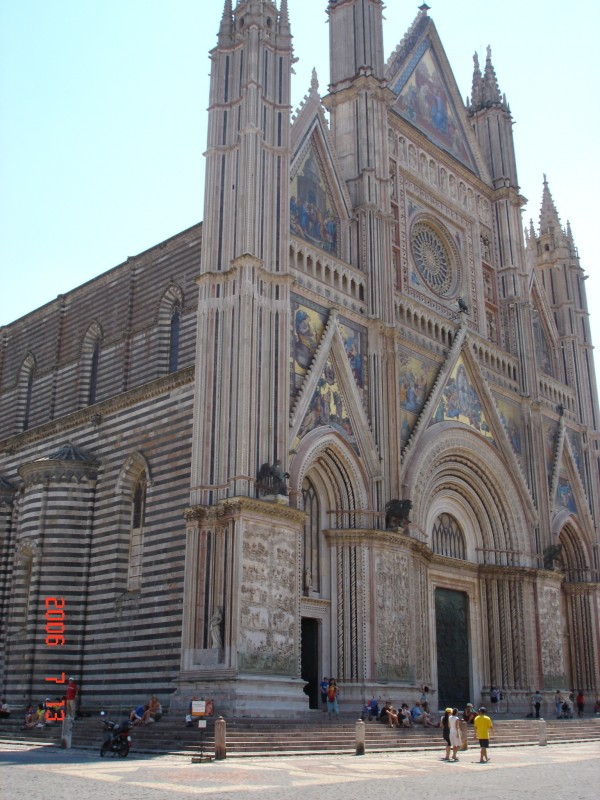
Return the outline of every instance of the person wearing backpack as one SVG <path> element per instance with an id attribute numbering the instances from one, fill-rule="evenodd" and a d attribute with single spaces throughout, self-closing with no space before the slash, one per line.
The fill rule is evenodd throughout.
<path id="1" fill-rule="evenodd" d="M 339 709 L 338 700 L 339 690 L 335 679 L 330 677 L 327 693 L 327 708 L 328 718 L 331 719 L 332 711 L 339 719 Z"/>

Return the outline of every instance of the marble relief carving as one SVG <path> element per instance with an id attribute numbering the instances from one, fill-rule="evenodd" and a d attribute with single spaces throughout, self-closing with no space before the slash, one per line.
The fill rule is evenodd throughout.
<path id="1" fill-rule="evenodd" d="M 297 583 L 296 554 L 289 532 L 263 527 L 257 527 L 246 532 L 243 545 L 242 592 L 243 602 L 241 607 L 239 643 L 239 667 L 241 671 L 275 674 L 295 674 L 296 668 L 294 633 L 296 621 Z"/>
<path id="2" fill-rule="evenodd" d="M 558 588 L 546 586 L 541 588 L 539 608 L 541 639 L 541 670 L 544 677 L 545 689 L 561 688 L 565 681 L 565 673 L 562 646 L 562 631 L 560 607 L 560 592 Z"/>
<path id="3" fill-rule="evenodd" d="M 408 559 L 405 554 L 396 552 L 384 552 L 377 554 L 375 564 L 376 586 L 376 607 L 375 614 L 377 680 L 410 679 L 410 672 L 408 658 L 409 649 L 407 620 L 408 616 Z"/>

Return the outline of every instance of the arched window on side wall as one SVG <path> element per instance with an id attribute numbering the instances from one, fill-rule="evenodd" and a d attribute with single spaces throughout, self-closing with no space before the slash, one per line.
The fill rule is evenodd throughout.
<path id="1" fill-rule="evenodd" d="M 143 540 L 147 482 L 145 473 L 141 473 L 134 485 L 131 501 L 131 518 L 129 548 L 128 581 L 128 590 L 132 591 L 140 589 L 141 585 L 143 552 Z"/>
<path id="2" fill-rule="evenodd" d="M 435 520 L 432 531 L 432 550 L 436 553 L 443 556 L 464 560 L 466 559 L 466 549 L 464 536 L 456 519 L 451 515 L 447 513 L 442 513 Z"/>
<path id="3" fill-rule="evenodd" d="M 80 401 L 80 408 L 95 404 L 97 399 L 102 336 L 102 330 L 98 322 L 92 322 L 85 334 L 82 345 L 80 363 L 80 389 L 79 393 Z"/>
<path id="4" fill-rule="evenodd" d="M 160 298 L 157 310 L 158 356 L 157 362 L 159 374 L 171 373 L 177 371 L 181 366 L 181 327 L 184 304 L 184 297 L 181 288 L 174 283 L 169 285 Z"/>
<path id="5" fill-rule="evenodd" d="M 19 375 L 18 404 L 17 412 L 18 416 L 18 423 L 17 427 L 24 431 L 29 429 L 31 421 L 31 416 L 34 380 L 36 365 L 34 355 L 30 354 L 24 360 Z"/>
<path id="6" fill-rule="evenodd" d="M 180 324 L 181 314 L 179 305 L 175 305 L 172 310 L 170 326 L 169 357 L 169 372 L 174 372 L 178 369 L 179 349 Z"/>

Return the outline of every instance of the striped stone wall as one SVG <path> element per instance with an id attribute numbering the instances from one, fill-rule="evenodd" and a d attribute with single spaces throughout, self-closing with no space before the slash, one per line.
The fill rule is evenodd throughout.
<path id="1" fill-rule="evenodd" d="M 87 405 L 91 365 L 91 350 L 86 353 L 86 345 L 93 339 L 90 328 L 97 332 L 100 348 L 98 361 L 96 403 L 166 375 L 169 367 L 170 309 L 177 300 L 181 309 L 178 368 L 189 366 L 194 362 L 197 297 L 196 279 L 200 270 L 201 225 L 197 225 L 116 267 L 103 275 L 54 300 L 41 308 L 0 329 L 0 442 L 23 431 L 25 392 L 23 364 L 28 357 L 34 364 L 28 429 L 63 417 Z"/>
<path id="2" fill-rule="evenodd" d="M 189 499 L 193 373 L 190 367 L 144 387 L 132 398 L 126 395 L 96 405 L 103 419 L 99 425 L 85 416 L 74 426 L 67 417 L 60 426 L 46 426 L 48 435 L 26 443 L 10 456 L 3 454 L 2 472 L 18 490 L 15 512 L 5 526 L 11 556 L 6 572 L 8 627 L 4 645 L 7 661 L 0 688 L 16 705 L 51 694 L 46 677 L 74 674 L 81 686 L 83 703 L 92 706 L 138 702 L 153 690 L 166 705 L 179 669 L 185 535 L 183 512 Z M 142 575 L 139 590 L 128 590 L 128 575 L 133 479 L 142 469 L 147 485 L 143 529 Z M 45 615 L 47 597 L 65 598 L 65 645 L 48 645 Z M 68 441 L 92 459 L 96 477 L 90 472 L 89 463 L 67 462 L 53 455 Z"/>
<path id="3" fill-rule="evenodd" d="M 61 694 L 64 687 L 47 679 L 76 676 L 84 706 L 140 703 L 152 691 L 167 705 L 180 667 L 185 525 L 183 513 L 189 502 L 197 290 L 201 237 L 200 224 L 117 267 L 1 330 L 0 371 L 0 599 L 2 614 L 2 640 L 0 648 L 0 690 L 14 706 Z M 140 582 L 133 590 L 129 578 L 133 493 L 140 477 L 145 484 Z M 174 303 L 181 309 L 177 371 L 169 372 L 170 318 Z M 86 402 L 91 365 L 90 339 L 100 334 L 96 402 Z M 28 427 L 22 427 L 25 393 L 22 378 L 24 362 L 34 365 Z M 47 637 L 60 634 L 64 623 L 64 642 Z"/>

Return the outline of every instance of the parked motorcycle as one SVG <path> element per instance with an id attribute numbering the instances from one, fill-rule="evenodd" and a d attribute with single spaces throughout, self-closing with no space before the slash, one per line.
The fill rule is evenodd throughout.
<path id="1" fill-rule="evenodd" d="M 100 750 L 100 756 L 103 757 L 108 753 L 112 753 L 113 757 L 117 755 L 122 758 L 127 757 L 131 747 L 132 742 L 130 734 L 131 724 L 129 721 L 113 722 L 106 717 L 105 712 L 101 712 L 103 727 L 103 734 L 104 740 Z"/>

